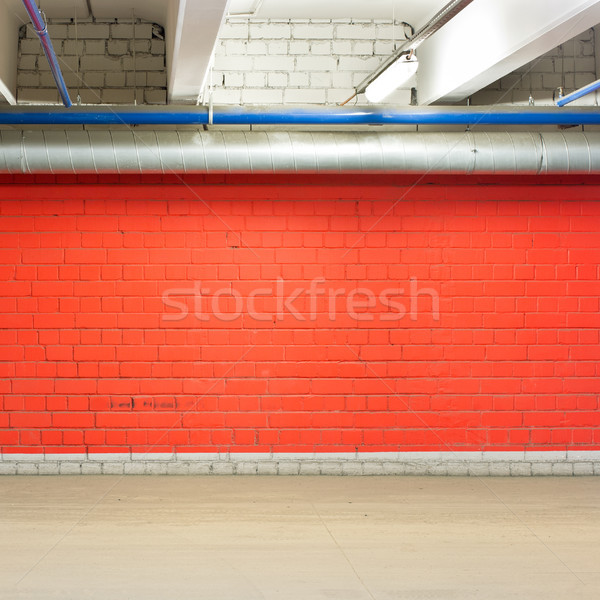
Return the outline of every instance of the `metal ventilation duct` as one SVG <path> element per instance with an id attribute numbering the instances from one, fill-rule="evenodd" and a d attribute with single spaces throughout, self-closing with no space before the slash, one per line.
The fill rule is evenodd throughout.
<path id="1" fill-rule="evenodd" d="M 350 133 L 175 131 L 20 131 L 0 130 L 0 173 L 119 173 L 124 174 L 157 173 L 350 173 L 519 174 L 583 174 L 600 173 L 600 133 L 559 132 L 545 133 Z"/>

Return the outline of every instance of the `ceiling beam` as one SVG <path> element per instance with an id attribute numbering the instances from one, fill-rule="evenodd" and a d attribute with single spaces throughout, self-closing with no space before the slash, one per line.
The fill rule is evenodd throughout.
<path id="1" fill-rule="evenodd" d="M 419 49 L 418 99 L 420 104 L 426 105 L 436 102 L 458 102 L 574 37 L 600 22 L 600 0 L 480 0 L 476 0 L 422 45 Z"/>
<path id="2" fill-rule="evenodd" d="M 16 105 L 16 86 L 17 64 L 18 38 L 18 23 L 15 17 L 6 5 L 3 0 L 0 0 L 0 93 L 8 103 Z"/>
<path id="3" fill-rule="evenodd" d="M 179 0 L 171 3 L 167 20 L 167 44 L 168 98 L 170 103 L 195 103 L 204 87 L 219 30 L 226 13 L 228 0 Z"/>

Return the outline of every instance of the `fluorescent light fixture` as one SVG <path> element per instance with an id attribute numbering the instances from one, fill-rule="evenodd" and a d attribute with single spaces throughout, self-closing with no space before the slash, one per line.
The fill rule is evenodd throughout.
<path id="1" fill-rule="evenodd" d="M 379 103 L 405 83 L 417 72 L 418 66 L 418 61 L 414 53 L 402 55 L 365 88 L 365 95 L 369 102 Z"/>

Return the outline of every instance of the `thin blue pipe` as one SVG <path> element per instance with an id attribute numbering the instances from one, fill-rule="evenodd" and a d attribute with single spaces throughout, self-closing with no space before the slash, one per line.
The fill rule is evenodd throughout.
<path id="1" fill-rule="evenodd" d="M 50 66 L 51 71 L 63 103 L 66 108 L 72 107 L 72 105 L 66 85 L 50 38 L 48 34 L 47 27 L 34 0 L 23 0 L 23 3 L 32 22 L 34 29 L 39 38 Z"/>
<path id="2" fill-rule="evenodd" d="M 449 109 L 422 107 L 399 109 L 359 109 L 355 108 L 321 109 L 293 109 L 275 110 L 271 108 L 253 109 L 221 107 L 214 110 L 212 124 L 219 125 L 444 125 L 600 125 L 600 110 L 592 108 L 580 108 L 572 110 L 524 108 L 519 110 L 509 109 L 482 110 L 461 108 Z M 51 109 L 44 111 L 19 107 L 10 107 L 0 112 L 0 124 L 21 125 L 89 125 L 93 124 L 112 125 L 209 125 L 209 112 L 205 107 L 183 108 L 164 107 L 164 109 L 114 109 L 107 108 L 88 110 L 77 107 L 67 111 L 63 109 Z"/>
<path id="3" fill-rule="evenodd" d="M 557 106 L 562 107 L 566 105 L 599 89 L 600 89 L 600 80 L 597 80 L 563 97 L 556 101 Z"/>

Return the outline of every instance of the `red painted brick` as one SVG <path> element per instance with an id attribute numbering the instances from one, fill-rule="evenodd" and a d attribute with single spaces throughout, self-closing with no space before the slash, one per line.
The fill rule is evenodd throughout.
<path id="1" fill-rule="evenodd" d="M 194 187 L 206 204 L 193 200 L 188 189 L 156 177 L 153 187 L 96 183 L 65 188 L 55 181 L 36 184 L 37 202 L 27 200 L 33 189 L 19 184 L 1 187 L 0 253 L 0 341 L 0 405 L 19 430 L 1 443 L 24 447 L 142 450 L 201 448 L 205 451 L 330 451 L 426 449 L 515 449 L 600 444 L 600 436 L 595 437 L 598 379 L 597 226 L 597 187 L 571 187 L 440 183 L 415 187 L 401 204 L 395 202 L 402 189 L 365 176 L 350 184 L 330 176 L 319 186 L 273 178 L 268 184 L 221 183 Z M 287 293 L 325 276 L 324 288 L 370 288 L 377 295 L 388 287 L 408 287 L 411 276 L 440 293 L 440 321 L 432 320 L 430 303 L 418 300 L 419 315 L 392 323 L 381 320 L 381 304 L 369 309 L 376 320 L 364 323 L 345 315 L 345 296 L 339 297 L 337 319 L 329 320 L 322 297 L 315 320 L 297 321 L 291 316 L 263 322 L 249 319 L 244 305 L 240 320 L 163 322 L 162 290 L 172 287 L 189 287 L 197 281 L 214 289 L 233 286 L 245 300 L 254 289 L 274 285 L 283 276 Z M 269 315 L 278 310 L 276 298 L 256 298 L 256 306 Z M 308 312 L 309 300 L 303 296 L 296 305 Z"/>

